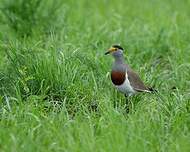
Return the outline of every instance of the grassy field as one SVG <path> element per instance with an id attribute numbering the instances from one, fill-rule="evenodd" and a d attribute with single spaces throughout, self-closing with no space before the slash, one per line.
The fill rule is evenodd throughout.
<path id="1" fill-rule="evenodd" d="M 133 152 L 190 152 L 190 19 L 190 0 L 184 0 L 112 0 L 76 0 L 1 0 L 0 5 L 0 152 L 62 151 L 67 152 L 74 151 L 87 152 L 91 151 L 104 152 L 122 152 L 126 151 Z M 113 58 L 104 55 L 105 51 L 113 44 L 121 44 L 125 49 L 125 58 L 127 63 L 138 72 L 145 83 L 156 88 L 159 92 L 155 94 L 142 94 L 132 98 L 132 110 L 126 114 L 125 97 L 114 89 L 110 80 L 110 71 Z"/>

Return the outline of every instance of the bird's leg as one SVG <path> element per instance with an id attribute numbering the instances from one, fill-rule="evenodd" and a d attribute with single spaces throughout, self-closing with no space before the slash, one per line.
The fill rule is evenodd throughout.
<path id="1" fill-rule="evenodd" d="M 129 113 L 130 111 L 130 102 L 129 99 L 130 101 L 130 96 L 129 96 L 125 94 L 126 102 L 126 112 Z"/>
<path id="2" fill-rule="evenodd" d="M 133 105 L 131 95 L 125 95 L 126 99 L 126 112 L 128 113 L 132 111 L 133 107 Z"/>

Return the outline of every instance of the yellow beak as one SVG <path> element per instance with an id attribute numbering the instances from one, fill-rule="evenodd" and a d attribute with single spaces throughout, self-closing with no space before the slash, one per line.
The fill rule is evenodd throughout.
<path id="1" fill-rule="evenodd" d="M 108 50 L 105 54 L 106 55 L 111 53 L 112 52 L 116 51 L 117 49 L 113 47 L 112 47 L 109 49 Z"/>

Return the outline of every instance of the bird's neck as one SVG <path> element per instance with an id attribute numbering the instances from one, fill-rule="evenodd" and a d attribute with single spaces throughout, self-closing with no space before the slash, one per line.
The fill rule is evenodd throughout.
<path id="1" fill-rule="evenodd" d="M 118 64 L 123 64 L 124 62 L 124 57 L 122 56 L 119 56 L 115 57 L 115 63 Z"/>
<path id="2" fill-rule="evenodd" d="M 115 62 L 114 62 L 112 67 L 112 71 L 117 71 L 124 72 L 128 69 L 127 68 L 125 65 L 124 61 L 124 57 L 122 56 L 119 56 L 115 57 Z"/>

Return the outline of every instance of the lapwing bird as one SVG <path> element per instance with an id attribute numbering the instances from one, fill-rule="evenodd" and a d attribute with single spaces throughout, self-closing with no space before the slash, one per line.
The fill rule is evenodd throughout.
<path id="1" fill-rule="evenodd" d="M 118 45 L 114 45 L 104 54 L 106 55 L 111 54 L 114 58 L 115 60 L 112 67 L 111 74 L 111 79 L 114 86 L 127 97 L 128 97 L 140 92 L 150 93 L 154 91 L 154 89 L 148 87 L 143 83 L 138 74 L 131 69 L 128 64 L 125 64 L 124 59 L 123 53 L 124 49 L 120 46 Z"/>

